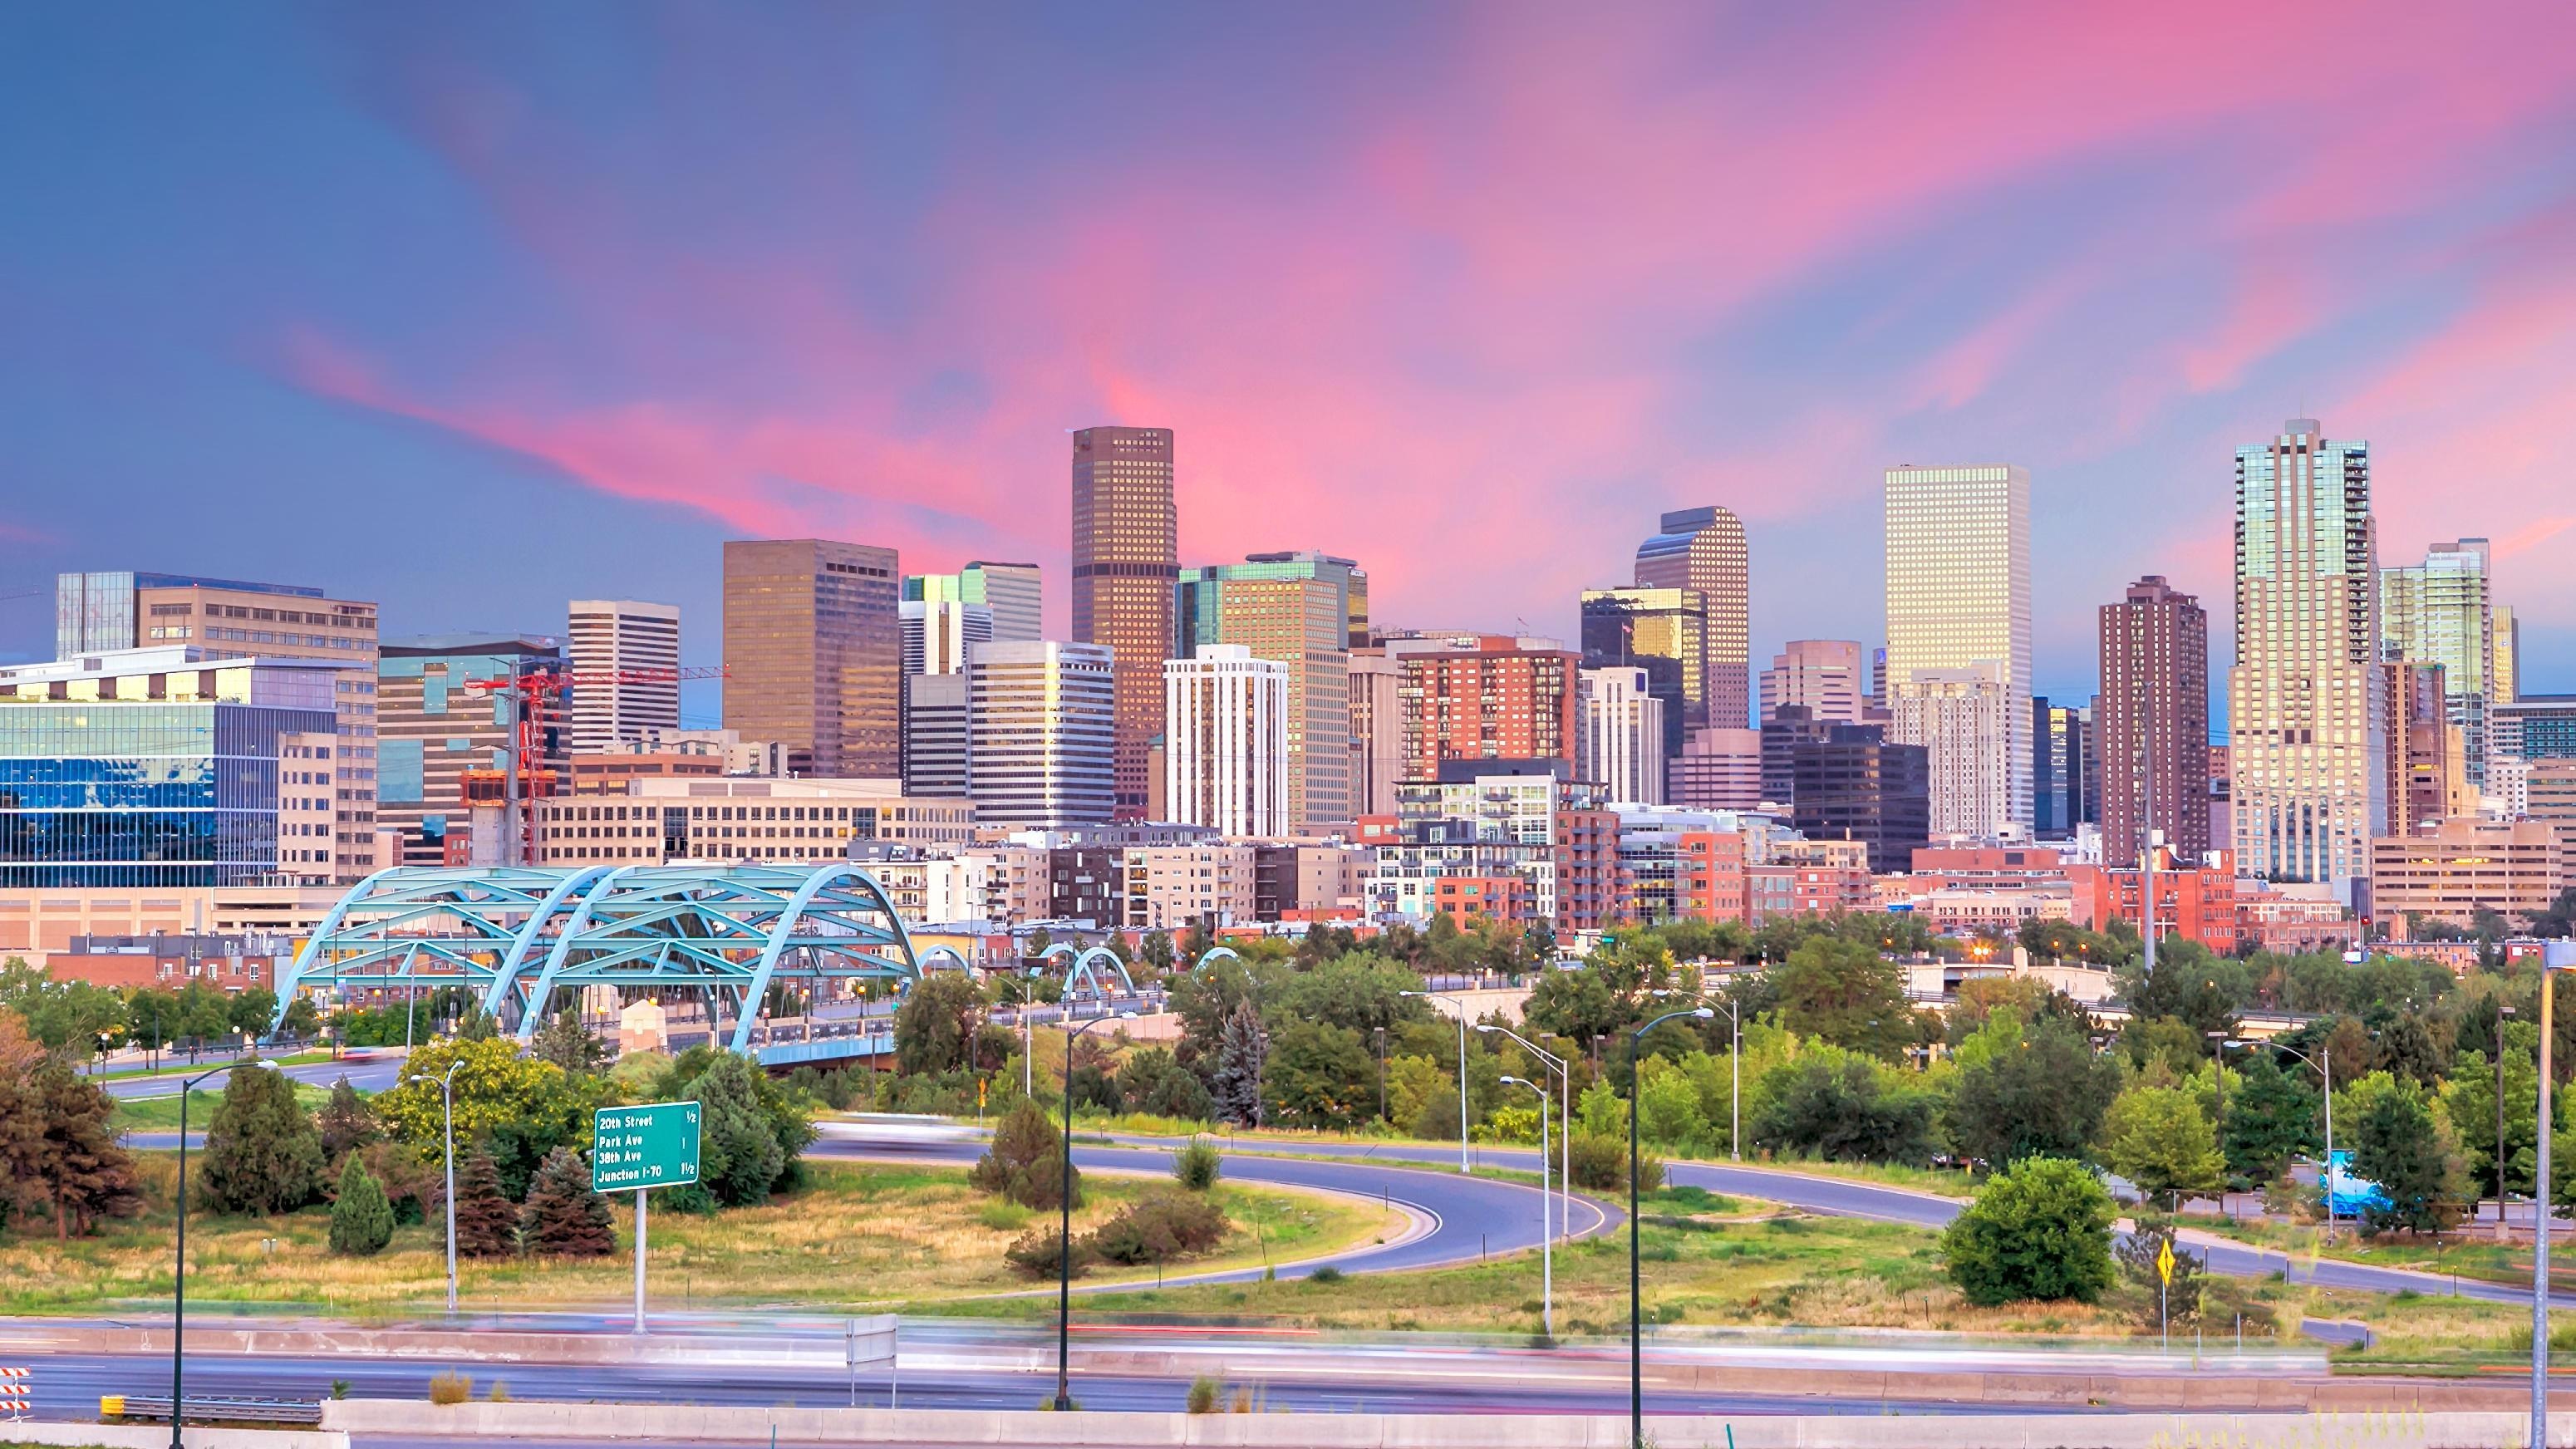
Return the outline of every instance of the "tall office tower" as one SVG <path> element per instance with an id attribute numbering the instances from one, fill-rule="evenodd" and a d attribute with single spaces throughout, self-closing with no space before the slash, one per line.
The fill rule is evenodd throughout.
<path id="1" fill-rule="evenodd" d="M 1885 472 L 1887 685 L 1892 741 L 1930 746 L 1933 830 L 1995 837 L 2028 830 L 2033 821 L 2030 774 L 2032 627 L 2028 472 L 2019 466 L 1905 466 Z M 1941 744 L 1918 732 L 1935 715 L 1957 724 L 1963 675 L 1987 669 L 2000 696 L 1998 729 L 1951 729 Z M 1973 741 L 1985 753 L 1971 759 L 1944 755 Z M 1941 698 L 1938 706 L 1906 703 L 1909 690 Z"/>
<path id="2" fill-rule="evenodd" d="M 1664 752 L 1667 757 L 1678 754 L 1686 730 L 1707 724 L 1740 725 L 1744 713 L 1711 715 L 1704 704 L 1708 691 L 1705 673 L 1709 606 L 1703 593 L 1682 586 L 1585 590 L 1581 596 L 1583 667 L 1589 669 L 1640 668 L 1647 674 L 1650 692 L 1663 703 Z"/>
<path id="3" fill-rule="evenodd" d="M 1290 666 L 1234 644 L 1200 645 L 1190 657 L 1165 661 L 1164 817 L 1175 823 L 1211 827 L 1230 837 L 1273 837 L 1288 833 L 1292 718 Z"/>
<path id="4" fill-rule="evenodd" d="M 1761 675 L 1762 720 L 1768 723 L 1781 705 L 1800 705 L 1810 710 L 1810 718 L 1827 723 L 1858 723 L 1861 719 L 1864 680 L 1861 667 L 1861 645 L 1855 641 L 1829 640 L 1790 640 Z"/>
<path id="5" fill-rule="evenodd" d="M 2164 576 L 2149 575 L 2127 588 L 2124 599 L 2099 609 L 2100 688 L 2094 718 L 2103 794 L 2100 809 L 2104 862 L 2126 866 L 2140 859 L 2151 828 L 2160 832 L 2179 860 L 2195 864 L 2208 852 L 2208 652 L 2206 615 L 2193 596 L 2171 588 Z"/>
<path id="6" fill-rule="evenodd" d="M 813 539 L 772 541 L 729 541 L 724 544 L 724 728 L 785 745 L 803 773 L 826 778 L 894 778 L 900 775 L 902 668 L 898 554 L 892 549 Z"/>
<path id="7" fill-rule="evenodd" d="M 1114 813 L 1115 695 L 1113 652 L 1109 646 L 1048 641 L 1017 641 L 973 646 L 968 664 L 969 785 L 979 822 L 1026 828 L 1059 828 L 1108 822 Z"/>
<path id="8" fill-rule="evenodd" d="M 946 673 L 906 674 L 902 769 L 903 793 L 909 797 L 964 799 L 970 795 L 969 764 L 970 737 L 967 675 L 962 669 Z"/>
<path id="9" fill-rule="evenodd" d="M 1708 506 L 1663 513 L 1658 534 L 1639 545 L 1633 575 L 1639 588 L 1691 590 L 1701 595 L 1704 650 L 1698 692 L 1686 701 L 1684 725 L 1746 726 L 1749 708 L 1748 552 L 1744 531 L 1737 517 L 1722 507 Z"/>
<path id="10" fill-rule="evenodd" d="M 1403 665 L 1382 647 L 1355 648 L 1349 656 L 1348 679 L 1351 796 L 1354 817 L 1395 815 L 1397 809 L 1396 786 L 1404 771 L 1401 690 Z"/>
<path id="11" fill-rule="evenodd" d="M 2013 839 L 2028 827 L 2011 816 L 2005 776 L 2028 769 L 2029 708 L 2002 680 L 2000 665 L 1987 663 L 1963 669 L 1917 669 L 1909 680 L 1896 687 L 1889 733 L 1901 743 L 1921 744 L 1928 752 L 1930 827 L 1934 834 L 1984 840 Z M 2010 771 L 1998 768 L 1998 760 L 2009 761 Z"/>
<path id="12" fill-rule="evenodd" d="M 582 754 L 599 753 L 639 743 L 648 731 L 677 729 L 679 725 L 680 614 L 677 605 L 625 600 L 574 600 L 569 607 L 569 663 L 576 675 L 623 676 L 574 685 L 569 702 L 568 750 Z"/>
<path id="13" fill-rule="evenodd" d="M 2520 637 L 2517 617 L 2510 606 L 2495 606 L 2491 611 L 2491 634 L 2493 642 L 2493 667 L 2489 678 L 2491 704 L 2510 704 L 2518 698 L 2520 667 Z"/>
<path id="14" fill-rule="evenodd" d="M 1365 571 L 1355 566 L 1349 569 L 1347 631 L 1347 647 L 1354 651 L 1369 647 L 1371 640 L 1371 626 L 1368 599 L 1368 585 Z"/>
<path id="15" fill-rule="evenodd" d="M 2447 691 L 2446 716 L 2462 733 L 2462 759 L 2470 786 L 2484 787 L 2486 772 L 2488 715 L 2493 696 L 2495 643 L 2490 595 L 2488 540 L 2472 538 L 2431 546 L 2422 565 L 2382 569 L 2380 576 L 2380 617 L 2383 658 L 2441 665 Z"/>
<path id="16" fill-rule="evenodd" d="M 1806 705 L 1783 705 L 1759 729 L 1759 792 L 1762 803 L 1786 806 L 1794 802 L 1794 751 L 1798 745 L 1824 739 L 1830 726 L 1814 718 Z"/>
<path id="17" fill-rule="evenodd" d="M 2442 665 L 2388 660 L 2382 666 L 2389 721 L 2385 763 L 2389 808 L 2388 836 L 2404 836 L 2456 814 L 2475 813 L 2474 797 L 2467 788 L 2460 727 L 2449 722 L 2449 694 Z"/>
<path id="18" fill-rule="evenodd" d="M 2264 879 L 2333 881 L 2342 887 L 2368 876 L 2371 836 L 2383 833 L 2390 814 L 2386 781 L 2386 693 L 2379 661 L 2375 545 L 2367 442 L 2325 440 L 2315 419 L 2292 419 L 2271 439 L 2236 449 L 2236 662 L 2229 674 L 2233 841 L 2240 875 Z"/>
<path id="19" fill-rule="evenodd" d="M 1095 427 L 1074 433 L 1072 460 L 1072 634 L 1075 641 L 1114 649 L 1116 690 L 1116 806 L 1119 818 L 1142 818 L 1149 804 L 1148 751 L 1162 729 L 1162 663 L 1173 651 L 1177 544 L 1173 431 L 1159 428 Z"/>
<path id="20" fill-rule="evenodd" d="M 1794 805 L 1790 816 L 1795 829 L 1813 839 L 1854 839 L 1866 842 L 1869 870 L 1881 874 L 1910 870 L 1914 851 L 1928 843 L 1930 832 L 1929 752 L 1925 746 L 1886 743 L 1882 725 L 1825 724 L 1821 738 L 1801 738 L 1791 745 Z"/>
<path id="21" fill-rule="evenodd" d="M 2045 838 L 2071 837 L 2078 825 L 2097 821 L 2096 795 L 2097 778 L 2090 759 L 2094 750 L 2091 712 L 2081 707 L 2054 705 L 2045 697 L 2033 697 L 2034 832 Z"/>
<path id="22" fill-rule="evenodd" d="M 378 821 L 398 831 L 402 865 L 474 864 L 465 847 L 475 806 L 504 802 L 513 749 L 510 706 L 497 692 L 470 686 L 504 683 L 531 673 L 560 671 L 566 663 L 558 640 L 549 636 L 460 634 L 393 639 L 382 645 L 378 666 Z M 560 726 L 540 730 L 528 757 L 517 762 L 521 799 L 545 797 L 563 753 Z"/>
<path id="23" fill-rule="evenodd" d="M 1391 640 L 1387 647 L 1404 668 L 1400 688 L 1402 781 L 1437 781 L 1444 761 L 1558 759 L 1573 764 L 1576 744 L 1576 688 L 1580 657 L 1553 639 L 1500 636 L 1448 636 Z"/>
<path id="24" fill-rule="evenodd" d="M 988 605 L 949 600 L 905 600 L 898 605 L 903 672 L 908 676 L 963 673 L 968 647 L 973 644 L 995 642 L 995 619 Z"/>
<path id="25" fill-rule="evenodd" d="M 1882 710 L 1886 708 L 1888 699 L 1887 672 L 1888 651 L 1882 646 L 1871 651 L 1869 700 Z"/>
<path id="26" fill-rule="evenodd" d="M 956 603 L 982 606 L 990 611 L 995 642 L 1044 639 L 1042 575 L 1036 564 L 971 561 L 956 574 L 904 576 L 902 600 L 908 603 Z"/>
<path id="27" fill-rule="evenodd" d="M 1348 639 L 1355 583 L 1361 594 L 1364 626 L 1364 580 L 1353 561 L 1310 551 L 1252 554 L 1242 563 L 1180 569 L 1175 590 L 1175 635 L 1167 653 L 1185 659 L 1212 645 L 1242 645 L 1256 658 L 1280 663 L 1289 670 L 1289 775 L 1284 829 L 1321 835 L 1348 825 L 1358 812 L 1353 808 L 1349 741 L 1352 734 Z"/>
<path id="28" fill-rule="evenodd" d="M 1686 734 L 1681 753 L 1666 761 L 1664 803 L 1683 809 L 1752 810 L 1763 803 L 1763 735 L 1753 729 L 1706 726 Z"/>
<path id="29" fill-rule="evenodd" d="M 271 658 L 331 660 L 343 666 L 334 683 L 336 739 L 331 748 L 331 880 L 355 882 L 376 869 L 378 614 L 374 602 L 326 598 L 318 588 L 151 573 L 113 571 L 60 574 L 57 583 L 57 652 L 61 659 L 170 644 L 198 644 L 214 652 Z"/>
<path id="30" fill-rule="evenodd" d="M 1575 776 L 1605 786 L 1609 801 L 1655 805 L 1665 803 L 1666 703 L 1651 692 L 1648 671 L 1633 667 L 1582 668 L 1578 681 L 1579 726 Z"/>

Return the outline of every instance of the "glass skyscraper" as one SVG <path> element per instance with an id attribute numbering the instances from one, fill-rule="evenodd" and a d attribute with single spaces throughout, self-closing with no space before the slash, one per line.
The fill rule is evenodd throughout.
<path id="1" fill-rule="evenodd" d="M 1708 597 L 1695 588 L 1633 588 L 1584 590 L 1580 597 L 1583 669 L 1638 668 L 1646 673 L 1648 693 L 1661 701 L 1662 756 L 1667 759 L 1680 755 L 1686 730 L 1707 722 L 1712 716 L 1705 703 L 1710 696 L 1707 680 L 1709 609 Z M 1743 728 L 1744 709 L 1740 706 L 1717 722 L 1725 727 Z"/>
<path id="2" fill-rule="evenodd" d="M 2392 662 L 2441 665 L 2443 673 L 2445 722 L 2461 732 L 2462 764 L 2469 784 L 2483 788 L 2487 779 L 2488 721 L 2497 676 L 2494 620 L 2490 600 L 2488 540 L 2472 538 L 2430 547 L 2421 565 L 2387 568 L 2380 572 L 2381 640 L 2385 658 Z"/>
<path id="3" fill-rule="evenodd" d="M 1175 583 L 1173 658 L 1189 658 L 1211 645 L 1242 645 L 1256 658 L 1288 666 L 1287 830 L 1319 834 L 1348 826 L 1357 813 L 1352 794 L 1349 638 L 1353 625 L 1366 629 L 1365 576 L 1354 561 L 1311 551 L 1252 554 L 1242 563 L 1182 568 Z"/>
<path id="4" fill-rule="evenodd" d="M 2028 830 L 2034 824 L 2031 779 L 2032 612 L 2028 472 L 2017 465 L 1889 467 L 1884 474 L 1886 663 L 1884 703 L 1892 710 L 1891 742 L 1925 744 L 1930 750 L 1932 831 L 1993 839 Z M 1991 687 L 1975 688 L 1972 674 L 1990 675 Z"/>

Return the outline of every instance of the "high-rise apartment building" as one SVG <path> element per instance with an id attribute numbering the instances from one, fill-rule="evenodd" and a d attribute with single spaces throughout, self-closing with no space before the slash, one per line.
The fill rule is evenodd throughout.
<path id="1" fill-rule="evenodd" d="M 475 806 L 503 803 L 514 750 L 511 728 L 516 713 L 500 693 L 488 688 L 536 672 L 559 672 L 565 664 L 559 639 L 536 635 L 441 635 L 385 641 L 378 660 L 378 821 L 398 831 L 400 864 L 420 866 L 473 863 L 464 846 Z M 529 756 L 516 762 L 522 801 L 547 795 L 563 753 L 560 723 L 538 727 Z"/>
<path id="2" fill-rule="evenodd" d="M 379 620 L 374 602 L 327 598 L 319 588 L 141 572 L 60 573 L 57 582 L 57 654 L 62 659 L 171 644 L 203 646 L 213 653 L 333 661 L 343 666 L 334 683 L 337 743 L 331 748 L 331 879 L 354 883 L 376 868 L 376 671 Z"/>
<path id="3" fill-rule="evenodd" d="M 2097 771 L 2093 768 L 2094 728 L 2090 709 L 2053 704 L 2047 697 L 2033 697 L 2034 832 L 2045 838 L 2070 838 L 2080 824 L 2097 822 Z"/>
<path id="4" fill-rule="evenodd" d="M 1232 837 L 1274 837 L 1290 831 L 1292 696 L 1290 666 L 1236 644 L 1199 645 L 1190 657 L 1165 660 L 1164 802 L 1166 818 L 1175 823 L 1210 827 Z"/>
<path id="5" fill-rule="evenodd" d="M 1180 569 L 1175 592 L 1176 633 L 1169 650 L 1173 658 L 1187 658 L 1212 645 L 1238 645 L 1289 670 L 1288 784 L 1283 829 L 1320 834 L 1347 826 L 1357 814 L 1352 802 L 1350 650 L 1348 640 L 1355 607 L 1365 630 L 1365 579 L 1352 561 L 1310 551 L 1253 554 L 1242 563 Z"/>
<path id="6" fill-rule="evenodd" d="M 908 676 L 963 673 L 968 649 L 973 644 L 995 642 L 994 616 L 988 605 L 952 600 L 905 600 L 898 605 L 903 672 Z"/>
<path id="7" fill-rule="evenodd" d="M 953 575 L 908 575 L 903 579 L 903 602 L 969 604 L 989 610 L 995 642 L 1030 641 L 1044 638 L 1042 573 L 1036 564 L 971 561 Z"/>
<path id="8" fill-rule="evenodd" d="M 1700 810 L 1750 810 L 1764 802 L 1763 734 L 1753 729 L 1706 726 L 1686 734 L 1681 753 L 1666 761 L 1665 803 L 1678 808 Z"/>
<path id="9" fill-rule="evenodd" d="M 2153 829 L 2183 861 L 2197 863 L 2213 844 L 2208 837 L 2208 648 L 2206 615 L 2192 595 L 2173 589 L 2163 576 L 2148 575 L 2128 588 L 2123 600 L 2099 608 L 2100 691 L 2094 710 L 2102 793 L 2100 816 L 2105 865 L 2125 866 L 2140 859 Z"/>
<path id="10" fill-rule="evenodd" d="M 2470 538 L 2431 546 L 2421 565 L 2386 568 L 2380 572 L 2380 625 L 2383 656 L 2391 660 L 2441 665 L 2446 687 L 2445 717 L 2462 735 L 2462 759 L 2470 786 L 2483 788 L 2486 778 L 2488 715 L 2493 702 L 2495 646 L 2489 576 L 2489 545 L 2486 539 Z"/>
<path id="11" fill-rule="evenodd" d="M 1665 797 L 1665 702 L 1651 691 L 1648 672 L 1635 667 L 1583 668 L 1579 673 L 1579 727 L 1575 774 L 1579 779 L 1601 783 L 1612 802 L 1662 804 Z"/>
<path id="12" fill-rule="evenodd" d="M 1108 822 L 1114 813 L 1114 663 L 1109 646 L 1046 641 L 981 644 L 970 650 L 968 676 L 970 750 L 969 783 L 979 822 L 1049 829 Z"/>
<path id="13" fill-rule="evenodd" d="M 1403 780 L 1437 780 L 1446 761 L 1575 759 L 1577 710 L 1575 700 L 1580 657 L 1552 639 L 1465 635 L 1392 640 L 1386 647 L 1404 666 L 1399 691 Z"/>
<path id="14" fill-rule="evenodd" d="M 2386 695 L 2379 657 L 2375 547 L 2367 442 L 2325 439 L 2317 419 L 2292 419 L 2273 438 L 2236 449 L 2236 662 L 2230 672 L 2231 811 L 2237 869 L 2255 879 L 2353 882 L 2370 872 L 2370 842 L 2389 820 L 2386 777 Z"/>
<path id="15" fill-rule="evenodd" d="M 1683 586 L 1585 590 L 1580 597 L 1584 669 L 1637 668 L 1647 674 L 1649 691 L 1663 703 L 1664 755 L 1678 754 L 1686 730 L 1708 723 L 1740 724 L 1744 713 L 1711 715 L 1705 703 L 1709 692 L 1706 671 L 1709 602 L 1701 591 Z"/>
<path id="16" fill-rule="evenodd" d="M 1811 719 L 1824 723 L 1861 723 L 1865 684 L 1862 667 L 1862 646 L 1856 641 L 1832 640 L 1790 640 L 1761 675 L 1762 721 L 1769 722 L 1783 705 L 1805 706 Z"/>
<path id="17" fill-rule="evenodd" d="M 578 754 L 593 754 L 634 745 L 649 732 L 679 728 L 680 611 L 676 605 L 627 600 L 575 600 L 569 606 L 568 653 L 573 673 L 596 678 L 574 683 L 568 704 L 568 750 Z"/>
<path id="18" fill-rule="evenodd" d="M 1675 727 L 1710 725 L 1741 728 L 1749 722 L 1749 564 L 1745 534 L 1739 519 L 1723 507 L 1707 506 L 1663 513 L 1658 534 L 1639 545 L 1633 576 L 1639 588 L 1691 590 L 1701 595 L 1703 652 L 1697 692 L 1684 703 L 1684 717 Z"/>
<path id="19" fill-rule="evenodd" d="M 724 543 L 724 725 L 749 738 L 778 741 L 800 761 L 799 772 L 826 778 L 894 778 L 900 774 L 902 672 L 898 554 L 892 549 L 815 539 L 729 542 Z"/>
<path id="20" fill-rule="evenodd" d="M 2027 831 L 2027 822 L 2015 819 L 2009 780 L 2028 768 L 2029 707 L 2001 677 L 2001 666 L 1990 662 L 1959 669 L 1915 669 L 1905 682 L 1896 686 L 1889 732 L 1898 742 L 1924 745 L 1929 759 L 1931 830 L 1936 834 L 1987 840 L 2014 838 Z"/>
<path id="21" fill-rule="evenodd" d="M 1177 545 L 1173 432 L 1162 428 L 1094 427 L 1074 433 L 1072 460 L 1072 632 L 1075 642 L 1106 646 L 1114 651 L 1116 710 L 1116 808 L 1121 818 L 1142 818 L 1150 804 L 1149 751 L 1162 730 L 1163 663 L 1173 649 Z"/>
<path id="22" fill-rule="evenodd" d="M 1392 815 L 1396 808 L 1396 786 L 1404 772 L 1401 688 L 1404 672 L 1402 662 L 1380 646 L 1353 648 L 1348 661 L 1348 711 L 1351 754 L 1349 777 L 1354 817 Z"/>
<path id="23" fill-rule="evenodd" d="M 1931 746 L 1933 831 L 1994 836 L 2026 832 L 2033 822 L 2030 774 L 2032 618 L 2028 472 L 2013 465 L 1906 466 L 1885 470 L 1886 688 L 1893 740 Z M 1939 742 L 1919 732 L 1935 716 L 1959 725 L 1963 671 L 1990 671 L 2001 715 L 1994 728 L 1953 729 Z M 1944 753 L 1970 744 L 1984 753 L 1969 759 Z M 1943 697 L 1937 707 L 1922 701 L 1925 693 Z M 1910 689 L 1919 695 L 1915 708 L 1905 704 Z"/>

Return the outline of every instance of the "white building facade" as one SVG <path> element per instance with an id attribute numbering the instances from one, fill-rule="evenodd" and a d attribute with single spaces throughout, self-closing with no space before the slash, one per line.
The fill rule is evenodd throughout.
<path id="1" fill-rule="evenodd" d="M 1285 663 L 1255 657 L 1247 645 L 1200 645 L 1191 657 L 1165 660 L 1164 813 L 1171 822 L 1207 826 L 1235 838 L 1273 837 L 1289 831 L 1290 669 Z"/>
<path id="2" fill-rule="evenodd" d="M 1648 672 L 1625 666 L 1580 670 L 1578 682 L 1578 723 L 1576 772 L 1579 778 L 1604 784 L 1612 801 L 1659 805 L 1665 798 L 1665 702 L 1648 693 Z"/>

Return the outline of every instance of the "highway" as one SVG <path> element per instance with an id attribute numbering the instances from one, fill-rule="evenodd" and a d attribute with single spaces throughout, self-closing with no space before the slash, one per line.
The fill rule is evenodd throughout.
<path id="1" fill-rule="evenodd" d="M 363 1060 L 302 1063 L 279 1068 L 290 1079 L 326 1088 L 345 1075 L 358 1090 L 373 1093 L 394 1087 L 405 1067 L 400 1048 L 377 1048 L 378 1054 Z M 99 1083 L 111 1096 L 125 1101 L 176 1097 L 188 1072 L 172 1069 L 148 1076 L 113 1077 Z M 219 1070 L 197 1085 L 199 1093 L 221 1092 L 229 1081 L 229 1070 Z"/>

